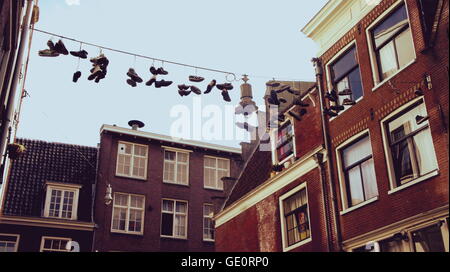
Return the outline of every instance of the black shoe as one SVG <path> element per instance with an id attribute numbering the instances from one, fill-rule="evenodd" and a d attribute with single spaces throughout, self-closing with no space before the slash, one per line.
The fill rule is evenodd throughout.
<path id="1" fill-rule="evenodd" d="M 76 83 L 81 76 L 82 75 L 81 71 L 78 71 L 74 73 L 73 78 L 73 82 Z"/>
<path id="2" fill-rule="evenodd" d="M 127 79 L 127 81 L 126 81 L 130 86 L 134 87 L 138 86 L 137 85 L 135 81 L 131 79 Z"/>
<path id="3" fill-rule="evenodd" d="M 166 87 L 170 86 L 173 82 L 171 81 L 159 80 L 161 81 L 155 81 L 155 87 L 157 88 Z"/>
<path id="4" fill-rule="evenodd" d="M 280 93 L 286 92 L 284 91 L 289 91 L 291 87 L 288 85 L 284 85 L 278 90 L 275 91 L 279 94 Z"/>
<path id="5" fill-rule="evenodd" d="M 39 53 L 39 56 L 44 57 L 57 57 L 61 54 L 57 52 L 57 51 L 49 49 L 43 49 L 45 50 L 41 50 L 37 53 Z"/>
<path id="6" fill-rule="evenodd" d="M 182 85 L 178 85 L 178 88 L 181 90 L 187 90 L 191 87 L 189 86 L 184 84 Z"/>
<path id="7" fill-rule="evenodd" d="M 93 65 L 101 65 L 105 67 L 107 67 L 109 63 L 109 60 L 103 55 L 105 54 L 100 54 L 100 55 L 94 58 L 91 58 L 90 61 L 91 63 L 92 61 Z"/>
<path id="8" fill-rule="evenodd" d="M 155 75 L 153 76 L 152 77 L 148 82 L 147 80 L 146 84 L 147 86 L 151 86 L 152 84 L 156 82 L 156 75 Z"/>
<path id="9" fill-rule="evenodd" d="M 268 99 L 269 104 L 276 105 L 276 106 L 280 106 L 280 105 L 282 101 L 279 98 L 278 100 L 277 91 L 273 90 L 272 90 L 269 98 Z M 286 101 L 285 99 L 284 101 Z"/>
<path id="10" fill-rule="evenodd" d="M 336 105 L 334 106 L 330 106 L 330 110 L 331 109 L 337 112 L 341 111 L 345 109 L 345 107 L 341 105 Z"/>
<path id="11" fill-rule="evenodd" d="M 301 121 L 301 116 L 297 114 L 292 111 L 289 111 L 288 114 L 296 119 L 296 120 Z"/>
<path id="12" fill-rule="evenodd" d="M 142 78 L 140 78 L 133 68 L 129 68 L 129 69 L 127 73 L 127 77 L 128 76 L 134 81 L 137 83 L 141 83 L 143 82 Z"/>
<path id="13" fill-rule="evenodd" d="M 101 66 L 96 65 L 93 69 L 92 71 L 91 69 L 91 74 L 88 78 L 88 80 L 93 80 L 97 77 L 102 73 L 102 71 L 100 67 Z"/>
<path id="14" fill-rule="evenodd" d="M 231 99 L 228 93 L 228 91 L 224 90 L 223 92 L 222 90 L 222 94 L 221 92 L 223 99 L 227 102 L 231 102 Z"/>
<path id="15" fill-rule="evenodd" d="M 62 41 L 63 40 L 59 40 L 55 45 L 55 50 L 59 53 L 64 55 L 68 55 L 69 53 L 64 44 Z"/>
<path id="16" fill-rule="evenodd" d="M 154 75 L 158 75 L 158 70 L 153 66 L 151 66 L 149 70 L 150 70 L 150 72 Z"/>
<path id="17" fill-rule="evenodd" d="M 355 105 L 356 103 L 356 102 L 350 99 L 347 98 L 343 100 L 342 105 L 349 106 Z"/>
<path id="18" fill-rule="evenodd" d="M 224 91 L 228 91 L 233 89 L 233 85 L 232 87 L 231 83 L 226 83 L 222 84 L 217 84 L 216 86 L 219 90 Z"/>
<path id="19" fill-rule="evenodd" d="M 352 91 L 349 89 L 345 89 L 337 94 L 340 96 L 343 96 L 352 95 Z"/>
<path id="20" fill-rule="evenodd" d="M 156 70 L 159 75 L 168 75 L 168 72 L 166 71 L 161 67 Z"/>
<path id="21" fill-rule="evenodd" d="M 179 95 L 183 97 L 184 96 L 188 96 L 191 92 L 192 91 L 182 90 L 184 89 L 179 89 L 178 91 Z"/>
<path id="22" fill-rule="evenodd" d="M 48 40 L 47 45 L 48 46 L 50 50 L 55 50 L 55 45 L 52 40 Z"/>
<path id="23" fill-rule="evenodd" d="M 429 120 L 429 116 L 423 117 L 425 116 L 417 115 L 415 119 L 416 119 L 417 126 L 418 125 L 420 125 L 425 122 Z"/>
<path id="24" fill-rule="evenodd" d="M 78 57 L 83 59 L 87 59 L 88 52 L 84 50 L 80 50 L 82 51 L 70 51 L 70 54 L 73 56 Z"/>
<path id="25" fill-rule="evenodd" d="M 204 81 L 204 78 L 199 76 L 189 76 L 189 81 L 194 82 L 198 82 L 196 83 Z"/>
<path id="26" fill-rule="evenodd" d="M 212 80 L 208 85 L 206 91 L 205 90 L 204 94 L 207 94 L 211 92 L 212 90 L 216 85 L 216 80 Z"/>
<path id="27" fill-rule="evenodd" d="M 201 95 L 202 93 L 200 89 L 195 86 L 191 86 L 190 89 L 192 92 L 198 95 Z"/>
<path id="28" fill-rule="evenodd" d="M 327 108 L 324 110 L 324 113 L 330 116 L 330 117 L 334 117 L 338 116 L 338 114 L 334 112 Z"/>

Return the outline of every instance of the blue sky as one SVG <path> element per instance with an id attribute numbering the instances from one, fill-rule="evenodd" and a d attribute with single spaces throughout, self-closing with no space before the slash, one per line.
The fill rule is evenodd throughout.
<path id="1" fill-rule="evenodd" d="M 316 45 L 299 31 L 326 2 L 326 0 L 306 1 L 290 0 L 266 1 L 167 0 L 163 1 L 143 0 L 114 1 L 108 0 L 79 0 L 79 6 L 75 0 L 40 0 L 40 21 L 36 24 L 36 28 L 84 41 L 147 56 L 242 74 L 249 74 L 256 103 L 261 104 L 266 82 L 273 78 L 284 80 L 314 80 L 313 68 L 310 61 L 317 51 Z M 104 50 L 110 61 L 107 77 L 98 84 L 87 80 L 91 66 L 89 60 L 82 60 L 80 64 L 82 75 L 78 83 L 72 83 L 72 76 L 77 67 L 77 58 L 70 55 L 56 58 L 43 58 L 38 56 L 38 50 L 44 49 L 50 36 L 35 32 L 33 39 L 26 89 L 30 96 L 24 100 L 17 137 L 94 146 L 99 142 L 99 130 L 102 124 L 114 124 L 125 127 L 130 119 L 142 120 L 147 126 L 142 130 L 169 135 L 171 124 L 175 119 L 169 116 L 172 106 L 182 104 L 192 108 L 194 95 L 182 99 L 177 92 L 177 84 L 188 83 L 188 76 L 196 73 L 195 69 L 167 64 L 163 66 L 170 74 L 163 79 L 175 81 L 173 85 L 167 88 L 156 89 L 142 84 L 133 89 L 126 82 L 128 68 L 133 66 L 146 82 L 150 77 L 149 67 L 154 63 L 149 60 L 134 57 Z M 216 89 L 212 94 L 202 96 L 202 105 L 217 105 L 222 107 L 227 104 Z M 225 75 L 197 70 L 197 74 L 206 78 L 204 82 L 197 85 L 203 89 L 214 78 L 220 83 L 225 82 Z M 240 82 L 233 82 L 235 89 L 231 91 L 232 105 L 238 105 Z M 90 46 L 83 46 L 91 58 L 98 55 L 100 49 Z M 238 146 L 239 140 L 211 142 L 231 146 Z M 79 44 L 65 40 L 68 50 L 78 50 Z M 161 62 L 155 62 L 155 66 L 161 66 Z M 53 37 L 54 43 L 60 38 Z"/>

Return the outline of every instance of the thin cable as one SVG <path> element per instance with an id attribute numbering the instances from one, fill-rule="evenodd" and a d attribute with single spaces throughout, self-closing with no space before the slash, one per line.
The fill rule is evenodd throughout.
<path id="1" fill-rule="evenodd" d="M 57 34 L 42 30 L 34 28 L 31 28 L 35 31 L 54 36 L 64 39 L 72 41 L 77 42 L 107 50 L 124 54 L 151 60 L 156 61 L 154 60 L 159 61 L 163 63 L 169 63 L 175 65 L 193 68 L 197 68 L 203 70 L 220 73 L 227 74 L 235 75 L 236 74 L 232 72 L 215 69 L 197 66 L 188 64 L 171 61 L 152 57 L 134 53 L 126 51 L 115 49 L 99 45 L 87 42 L 82 41 Z"/>

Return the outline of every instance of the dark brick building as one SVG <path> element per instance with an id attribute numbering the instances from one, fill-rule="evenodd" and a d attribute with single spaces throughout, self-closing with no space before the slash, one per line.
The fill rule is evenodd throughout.
<path id="1" fill-rule="evenodd" d="M 31 252 L 79 250 L 83 252 L 88 252 L 92 250 L 93 233 L 95 224 L 93 222 L 93 191 L 95 187 L 95 178 L 97 158 L 97 148 L 23 139 L 16 141 L 25 146 L 27 150 L 21 157 L 12 161 L 5 187 L 5 195 L 0 213 L 0 251 L 8 251 Z M 68 245 L 69 240 L 73 245 Z"/>
<path id="2" fill-rule="evenodd" d="M 345 251 L 362 251 L 371 249 L 385 251 L 449 251 L 448 220 L 449 181 L 448 170 L 448 111 L 449 107 L 448 62 L 448 1 L 434 0 L 383 0 L 378 4 L 367 1 L 329 1 L 302 31 L 317 42 L 320 48 L 318 61 L 320 86 L 326 99 L 328 119 L 327 130 L 330 140 L 330 150 L 332 165 L 331 182 L 336 192 L 339 235 L 337 242 Z"/>
<path id="3" fill-rule="evenodd" d="M 98 225 L 95 234 L 94 251 L 195 251 L 199 252 L 214 251 L 214 242 L 215 238 L 213 220 L 215 204 L 224 201 L 225 195 L 221 177 L 236 177 L 241 168 L 241 153 L 239 149 L 194 141 L 176 140 L 171 137 L 138 130 L 139 122 L 135 122 L 133 129 L 104 125 L 101 129 L 97 190 L 95 208 L 95 221 Z M 111 199 L 110 203 L 104 199 L 109 189 Z"/>

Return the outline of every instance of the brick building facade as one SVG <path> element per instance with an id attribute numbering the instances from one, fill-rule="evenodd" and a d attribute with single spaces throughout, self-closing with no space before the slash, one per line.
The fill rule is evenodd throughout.
<path id="1" fill-rule="evenodd" d="M 340 234 L 339 243 L 345 251 L 357 251 L 371 249 L 367 244 L 382 251 L 449 251 L 448 234 L 448 108 L 448 1 L 392 0 L 383 0 L 377 5 L 368 5 L 366 1 L 329 1 L 302 31 L 320 45 L 319 62 L 323 72 L 319 74 L 329 117 L 327 124 L 328 133 L 331 140 L 332 182 L 335 189 L 338 206 Z"/>
<path id="2" fill-rule="evenodd" d="M 95 233 L 94 251 L 159 251 L 163 252 L 180 251 L 193 251 L 201 252 L 214 251 L 214 230 L 212 218 L 216 203 L 223 202 L 225 197 L 221 177 L 235 176 L 240 172 L 241 156 L 240 149 L 226 147 L 194 141 L 176 140 L 170 137 L 146 132 L 140 130 L 104 125 L 101 130 L 100 149 L 98 171 L 98 180 L 95 209 L 95 219 L 98 226 Z M 105 196 L 108 192 L 108 185 L 110 185 L 110 203 L 105 204 Z"/>

